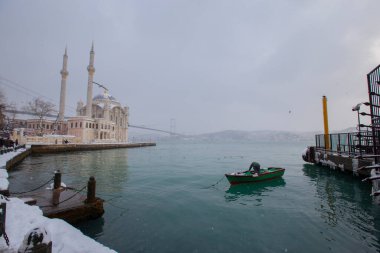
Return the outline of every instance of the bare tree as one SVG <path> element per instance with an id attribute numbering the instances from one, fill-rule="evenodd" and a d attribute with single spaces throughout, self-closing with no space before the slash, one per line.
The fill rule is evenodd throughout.
<path id="1" fill-rule="evenodd" d="M 7 112 L 8 113 L 4 114 L 4 124 L 3 129 L 6 131 L 11 132 L 13 129 L 15 125 L 16 113 L 17 108 L 15 103 L 10 103 L 5 105 L 5 109 Z"/>
<path id="2" fill-rule="evenodd" d="M 4 129 L 5 125 L 5 114 L 6 104 L 6 100 L 4 94 L 2 90 L 0 90 L 0 129 Z"/>
<path id="3" fill-rule="evenodd" d="M 25 106 L 23 108 L 24 110 L 34 114 L 38 117 L 39 121 L 39 126 L 40 134 L 41 136 L 43 132 L 42 123 L 44 119 L 47 115 L 52 113 L 55 112 L 55 108 L 54 110 L 55 105 L 49 102 L 45 101 L 40 98 L 36 98 L 31 101 Z"/>

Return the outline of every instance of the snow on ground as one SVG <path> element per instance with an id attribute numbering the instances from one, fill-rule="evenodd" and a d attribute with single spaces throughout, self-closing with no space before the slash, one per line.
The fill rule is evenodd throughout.
<path id="1" fill-rule="evenodd" d="M 40 208 L 36 206 L 31 206 L 24 204 L 19 198 L 11 198 L 7 199 L 0 195 L 0 203 L 7 202 L 6 228 L 6 232 L 10 241 L 10 245 L 8 248 L 3 237 L 0 237 L 0 252 L 7 252 L 5 253 L 16 252 L 20 247 L 26 234 L 31 230 L 38 227 L 43 228 L 46 230 L 52 241 L 52 253 L 82 253 L 91 252 L 102 253 L 115 252 L 92 239 L 86 236 L 80 231 L 64 221 L 60 219 L 50 219 L 43 216 Z"/>
<path id="2" fill-rule="evenodd" d="M 15 156 L 25 151 L 25 149 L 18 149 L 18 150 L 14 152 L 14 151 L 3 154 L 0 155 L 0 190 L 7 190 L 9 185 L 9 183 L 7 179 L 8 178 L 8 174 L 5 168 L 6 162 L 11 159 Z"/>
<path id="3" fill-rule="evenodd" d="M 21 148 L 21 149 L 16 150 L 18 151 L 13 151 L 6 153 L 0 155 L 0 167 L 4 167 L 5 166 L 7 161 L 11 159 L 15 156 L 25 151 L 26 149 Z"/>
<path id="4" fill-rule="evenodd" d="M 94 252 L 98 253 L 115 252 L 92 239 L 86 236 L 80 231 L 61 219 L 51 219 L 44 217 L 40 208 L 36 206 L 31 206 L 27 205 L 21 200 L 17 198 L 11 198 L 7 199 L 0 195 L 0 203 L 7 202 L 6 223 L 6 232 L 10 241 L 10 247 L 7 246 L 3 236 L 0 239 L 0 252 L 9 253 L 17 252 L 23 242 L 25 235 L 33 229 L 38 228 L 36 227 L 44 228 L 50 236 L 52 243 L 52 253 L 79 253 Z M 26 149 L 20 149 L 15 152 L 10 152 L 0 155 L 0 189 L 8 189 L 9 184 L 8 179 L 8 174 L 5 168 L 6 162 Z"/>

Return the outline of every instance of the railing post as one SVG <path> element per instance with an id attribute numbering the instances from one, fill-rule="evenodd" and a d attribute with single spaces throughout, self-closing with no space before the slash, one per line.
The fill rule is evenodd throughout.
<path id="1" fill-rule="evenodd" d="M 338 134 L 338 142 L 337 151 L 339 155 L 341 152 L 341 145 L 340 138 L 340 134 Z"/>
<path id="2" fill-rule="evenodd" d="M 5 231 L 6 217 L 6 203 L 1 203 L 0 206 L 0 236 L 3 236 L 5 239 L 5 235 L 2 233 Z"/>
<path id="3" fill-rule="evenodd" d="M 347 144 L 348 142 L 348 153 L 350 157 L 351 155 L 351 140 L 349 132 L 347 135 L 348 139 Z"/>
<path id="4" fill-rule="evenodd" d="M 96 181 L 94 177 L 92 175 L 89 179 L 87 189 L 87 197 L 86 201 L 87 203 L 91 203 L 95 202 L 96 198 Z"/>
<path id="5" fill-rule="evenodd" d="M 54 178 L 54 185 L 53 189 L 59 189 L 61 185 L 61 173 L 58 169 L 55 173 Z"/>

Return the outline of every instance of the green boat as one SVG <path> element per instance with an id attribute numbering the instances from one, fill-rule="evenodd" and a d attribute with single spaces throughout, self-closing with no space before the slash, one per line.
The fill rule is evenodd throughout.
<path id="1" fill-rule="evenodd" d="M 264 169 L 260 169 L 260 173 L 257 173 L 249 170 L 240 172 L 236 172 L 225 174 L 227 178 L 231 185 L 244 183 L 248 183 L 264 181 L 269 180 L 280 177 L 282 177 L 286 169 L 282 168 L 271 167 Z"/>

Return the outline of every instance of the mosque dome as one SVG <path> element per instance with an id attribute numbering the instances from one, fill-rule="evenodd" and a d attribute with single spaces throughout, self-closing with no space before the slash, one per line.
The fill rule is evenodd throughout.
<path id="1" fill-rule="evenodd" d="M 99 100 L 106 100 L 108 97 L 111 101 L 115 101 L 116 103 L 116 98 L 110 95 L 107 96 L 106 94 L 100 94 L 96 95 L 93 99 L 94 101 Z"/>

